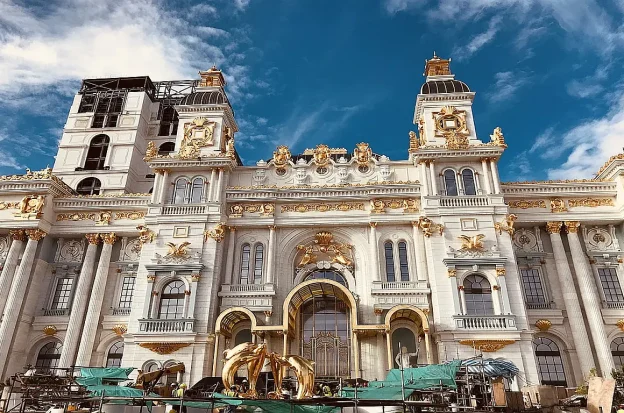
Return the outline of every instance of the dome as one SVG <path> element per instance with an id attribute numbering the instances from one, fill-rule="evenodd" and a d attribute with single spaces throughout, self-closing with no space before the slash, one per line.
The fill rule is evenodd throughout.
<path id="1" fill-rule="evenodd" d="M 432 80 L 425 82 L 421 88 L 421 94 L 455 93 L 466 92 L 470 92 L 469 88 L 464 82 L 457 80 Z"/>
<path id="2" fill-rule="evenodd" d="M 205 92 L 197 92 L 189 94 L 180 101 L 180 105 L 195 105 L 218 104 L 228 104 L 228 101 L 225 95 L 220 91 L 207 91 Z"/>

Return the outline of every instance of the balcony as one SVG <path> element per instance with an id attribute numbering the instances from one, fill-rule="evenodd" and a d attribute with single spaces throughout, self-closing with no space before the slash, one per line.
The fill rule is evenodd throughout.
<path id="1" fill-rule="evenodd" d="M 554 309 L 555 307 L 553 302 L 548 302 L 550 303 L 527 303 L 526 305 L 527 309 L 533 310 L 546 309 Z"/>
<path id="2" fill-rule="evenodd" d="M 371 294 L 375 299 L 375 305 L 377 308 L 388 309 L 396 305 L 403 304 L 413 305 L 419 307 L 428 308 L 429 304 L 428 295 L 430 291 L 426 281 L 373 281 L 371 289 Z"/>
<path id="3" fill-rule="evenodd" d="M 139 319 L 139 329 L 140 333 L 190 333 L 194 332 L 194 319 Z"/>
<path id="4" fill-rule="evenodd" d="M 221 311 L 231 307 L 243 306 L 253 311 L 272 311 L 272 300 L 275 295 L 275 288 L 274 284 L 223 284 L 218 295 L 221 299 Z"/>
<path id="5" fill-rule="evenodd" d="M 126 316 L 130 315 L 131 309 L 132 308 L 113 308 L 111 312 L 113 316 Z"/>
<path id="6" fill-rule="evenodd" d="M 207 211 L 207 205 L 167 205 L 162 207 L 161 213 L 164 215 L 190 215 L 205 214 Z"/>
<path id="7" fill-rule="evenodd" d="M 616 301 L 604 301 L 604 307 L 610 309 L 624 309 L 624 302 Z"/>
<path id="8" fill-rule="evenodd" d="M 489 202 L 488 197 L 484 196 L 441 196 L 439 199 L 439 207 L 475 207 L 488 206 Z"/>
<path id="9" fill-rule="evenodd" d="M 46 316 L 69 316 L 70 314 L 70 309 L 43 309 L 43 315 Z"/>
<path id="10" fill-rule="evenodd" d="M 490 315 L 492 316 L 455 315 L 454 318 L 456 324 L 456 328 L 460 329 L 485 331 L 504 330 L 516 330 L 515 315 Z"/>

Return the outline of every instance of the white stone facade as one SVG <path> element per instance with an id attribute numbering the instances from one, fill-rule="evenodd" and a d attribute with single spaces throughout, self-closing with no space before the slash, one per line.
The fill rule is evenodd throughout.
<path id="1" fill-rule="evenodd" d="M 611 158 L 593 180 L 501 183 L 496 165 L 506 146 L 500 129 L 485 139 L 475 130 L 472 111 L 473 92 L 451 75 L 446 60 L 435 58 L 427 62 L 427 80 L 418 96 L 414 119 L 419 133 L 393 138 L 408 151 L 402 161 L 373 154 L 368 145 L 358 145 L 355 152 L 318 146 L 297 156 L 279 147 L 273 159 L 242 167 L 233 147 L 237 128 L 219 70 L 201 72 L 202 79 L 181 84 L 153 83 L 147 78 L 86 81 L 71 108 L 53 170 L 0 177 L 0 258 L 3 262 L 0 278 L 0 377 L 9 376 L 27 364 L 97 366 L 120 364 L 145 370 L 181 361 L 187 369 L 179 379 L 191 384 L 220 372 L 222 351 L 241 340 L 265 341 L 272 352 L 314 354 L 321 376 L 381 378 L 394 363 L 397 340 L 421 352 L 414 363 L 423 364 L 473 356 L 478 351 L 513 361 L 522 372 L 520 382 L 579 384 L 592 367 L 605 374 L 623 361 L 624 338 L 624 269 L 620 247 L 624 233 L 624 154 Z M 319 320 L 330 313 L 327 330 L 303 328 L 306 308 Z M 560 362 L 545 366 L 544 344 Z M 174 151 L 154 152 L 165 142 L 176 142 Z M 91 143 L 99 135 L 106 135 L 104 148 Z M 90 177 L 100 181 L 85 188 L 78 185 Z M 164 105 L 175 109 L 175 119 L 165 116 Z M 121 95 L 118 108 L 105 99 Z M 86 98 L 95 100 L 93 106 L 80 106 Z M 108 110 L 98 109 L 99 102 L 108 102 Z M 338 363 L 323 361 L 331 355 Z"/>

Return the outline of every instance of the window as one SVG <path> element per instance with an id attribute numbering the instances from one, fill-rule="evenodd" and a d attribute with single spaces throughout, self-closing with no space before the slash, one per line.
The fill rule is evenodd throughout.
<path id="1" fill-rule="evenodd" d="M 407 249 L 406 242 L 402 241 L 398 243 L 399 260 L 400 266 L 400 273 L 401 281 L 409 281 L 409 271 L 407 255 Z"/>
<path id="2" fill-rule="evenodd" d="M 457 196 L 458 194 L 456 178 L 456 174 L 453 170 L 447 169 L 443 174 L 444 181 L 446 193 L 447 196 Z"/>
<path id="3" fill-rule="evenodd" d="M 394 282 L 395 280 L 394 256 L 393 251 L 393 246 L 392 242 L 387 241 L 384 245 L 385 256 L 386 276 L 386 281 L 390 282 Z"/>
<path id="4" fill-rule="evenodd" d="M 307 275 L 304 281 L 315 279 L 323 279 L 335 281 L 346 287 L 348 287 L 346 280 L 343 275 L 338 272 L 334 270 L 317 270 Z"/>
<path id="5" fill-rule="evenodd" d="M 158 136 L 168 136 L 177 134 L 178 120 L 178 115 L 176 111 L 173 107 L 169 106 L 170 107 L 162 107 L 159 116 L 161 120 Z"/>
<path id="6" fill-rule="evenodd" d="M 58 278 L 57 281 L 52 302 L 51 309 L 67 309 L 69 308 L 72 289 L 73 283 L 73 278 Z"/>
<path id="7" fill-rule="evenodd" d="M 263 246 L 259 244 L 256 247 L 255 251 L 254 270 L 254 284 L 262 284 L 263 266 Z"/>
<path id="8" fill-rule="evenodd" d="M 624 365 L 624 337 L 619 337 L 614 339 L 611 343 L 610 347 L 616 368 L 619 369 Z"/>
<path id="9" fill-rule="evenodd" d="M 526 302 L 528 308 L 545 308 L 547 305 L 547 301 L 541 280 L 539 269 L 520 269 L 521 278 Z"/>
<path id="10" fill-rule="evenodd" d="M 165 142 L 159 146 L 158 153 L 158 155 L 168 155 L 174 152 L 175 152 L 175 143 L 173 142 Z"/>
<path id="11" fill-rule="evenodd" d="M 544 337 L 538 337 L 533 340 L 535 355 L 537 359 L 539 376 L 542 385 L 567 386 L 561 355 L 558 347 L 554 341 Z"/>
<path id="12" fill-rule="evenodd" d="M 470 275 L 465 278 L 463 283 L 466 306 L 466 315 L 494 315 L 492 294 L 490 284 L 486 278 L 478 275 Z"/>
<path id="13" fill-rule="evenodd" d="M 244 244 L 242 247 L 240 271 L 240 284 L 262 284 L 263 269 L 264 249 L 263 244 L 256 244 L 253 254 L 253 261 L 252 258 L 252 247 L 248 244 Z"/>
<path id="14" fill-rule="evenodd" d="M 179 280 L 177 280 L 169 283 L 165 286 L 162 293 L 160 302 L 159 317 L 161 319 L 179 319 L 183 317 L 185 298 L 185 283 Z"/>
<path id="15" fill-rule="evenodd" d="M 464 189 L 464 195 L 476 195 L 475 179 L 473 171 L 469 169 L 464 169 L 461 174 L 462 178 L 462 181 Z"/>
<path id="16" fill-rule="evenodd" d="M 81 195 L 99 195 L 101 187 L 101 183 L 99 179 L 95 178 L 86 178 L 80 181 L 76 189 L 77 193 Z"/>
<path id="17" fill-rule="evenodd" d="M 245 244 L 242 248 L 241 260 L 240 275 L 240 284 L 249 284 L 250 260 L 250 252 L 251 248 L 250 248 L 249 244 Z"/>
<path id="18" fill-rule="evenodd" d="M 57 367 L 61 354 L 62 348 L 62 344 L 57 341 L 53 341 L 55 342 L 50 342 L 44 345 L 39 352 L 37 358 L 35 365 L 36 369 L 48 370 Z"/>
<path id="19" fill-rule="evenodd" d="M 118 119 L 123 109 L 126 92 L 118 92 L 102 93 L 98 94 L 95 106 L 92 128 L 115 127 L 117 126 Z"/>
<path id="20" fill-rule="evenodd" d="M 124 276 L 122 283 L 120 298 L 119 304 L 119 308 L 130 308 L 132 303 L 133 293 L 136 278 L 133 276 Z"/>
<path id="21" fill-rule="evenodd" d="M 203 191 L 204 185 L 204 180 L 201 178 L 195 178 L 192 182 L 190 201 L 190 203 L 198 203 L 202 202 Z"/>
<path id="22" fill-rule="evenodd" d="M 124 342 L 120 341 L 113 344 L 109 350 L 107 354 L 106 367 L 120 367 L 124 349 Z"/>
<path id="23" fill-rule="evenodd" d="M 186 178 L 181 178 L 176 181 L 174 189 L 173 200 L 173 204 L 182 204 L 186 202 L 187 196 L 186 198 L 187 186 L 190 184 Z"/>
<path id="24" fill-rule="evenodd" d="M 598 272 L 605 299 L 609 303 L 624 302 L 624 295 L 621 288 L 619 281 L 617 277 L 617 272 L 615 268 L 599 268 Z"/>
<path id="25" fill-rule="evenodd" d="M 84 170 L 103 170 L 108 148 L 110 142 L 110 138 L 106 135 L 96 135 L 91 141 L 87 154 L 86 161 L 85 160 Z"/>
<path id="26" fill-rule="evenodd" d="M 252 342 L 252 337 L 251 330 L 249 329 L 243 329 L 238 332 L 235 336 L 234 342 L 234 346 L 238 345 L 243 343 Z"/>

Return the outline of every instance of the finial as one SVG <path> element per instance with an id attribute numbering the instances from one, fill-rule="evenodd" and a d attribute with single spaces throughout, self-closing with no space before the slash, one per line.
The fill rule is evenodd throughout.
<path id="1" fill-rule="evenodd" d="M 435 50 L 433 52 L 433 59 L 437 59 L 438 57 Z"/>

